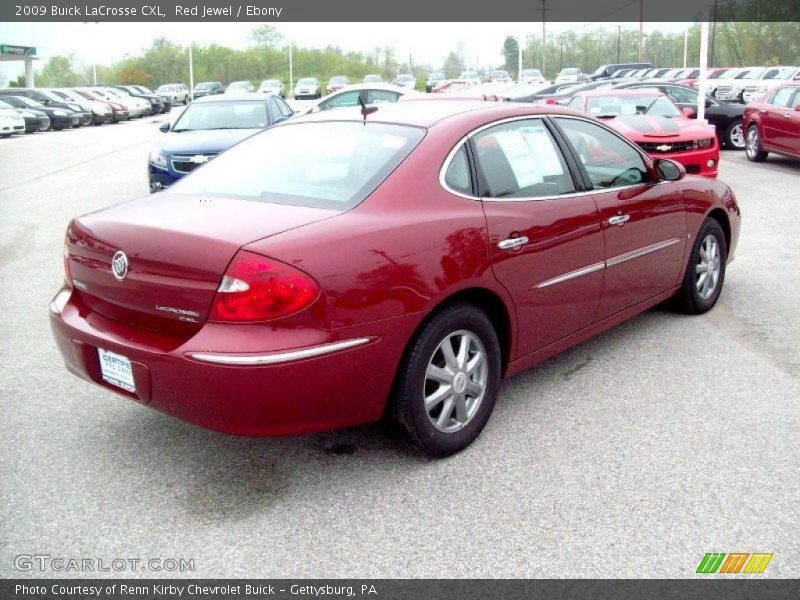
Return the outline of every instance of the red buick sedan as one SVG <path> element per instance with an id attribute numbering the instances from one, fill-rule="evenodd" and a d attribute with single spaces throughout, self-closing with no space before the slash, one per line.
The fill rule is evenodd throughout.
<path id="1" fill-rule="evenodd" d="M 637 90 L 595 90 L 577 93 L 567 106 L 581 110 L 599 119 L 607 120 L 609 125 L 636 143 L 653 158 L 668 158 L 681 163 L 688 173 L 713 178 L 717 177 L 719 158 L 719 147 L 714 126 L 693 119 L 694 111 L 688 108 L 681 111 L 668 97 L 657 90 L 638 89 Z"/>
<path id="2" fill-rule="evenodd" d="M 166 413 L 221 432 L 257 436 L 307 433 L 391 418 L 402 424 L 421 451 L 433 456 L 448 456 L 474 441 L 491 415 L 501 377 L 512 375 L 672 297 L 689 313 L 703 313 L 716 304 L 738 238 L 740 215 L 733 192 L 722 182 L 688 176 L 677 162 L 653 159 L 606 124 L 566 108 L 442 99 L 383 105 L 375 112 L 345 109 L 292 120 L 246 139 L 165 191 L 74 219 L 67 229 L 64 255 L 66 281 L 49 306 L 52 330 L 68 369 L 76 375 Z"/>
<path id="3" fill-rule="evenodd" d="M 749 160 L 759 162 L 765 161 L 770 151 L 787 157 L 800 159 L 800 83 L 792 83 L 777 88 L 760 99 L 748 104 L 743 115 L 743 123 L 746 134 L 746 154 Z"/>

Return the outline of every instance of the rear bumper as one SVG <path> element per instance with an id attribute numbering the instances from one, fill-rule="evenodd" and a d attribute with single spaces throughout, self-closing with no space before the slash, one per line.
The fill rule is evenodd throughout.
<path id="1" fill-rule="evenodd" d="M 52 332 L 67 369 L 77 376 L 160 411 L 209 429 L 231 434 L 253 436 L 276 436 L 316 432 L 355 425 L 378 420 L 383 413 L 402 350 L 419 317 L 413 314 L 334 331 L 314 327 L 282 329 L 263 325 L 235 325 L 207 323 L 189 340 L 179 340 L 104 317 L 87 309 L 70 290 L 61 290 L 50 307 L 50 321 Z M 98 347 L 131 359 L 136 392 L 130 393 L 105 382 L 101 376 Z M 247 364 L 225 364 L 199 359 L 194 356 L 218 358 L 280 357 L 280 362 Z M 330 347 L 350 340 L 360 343 Z M 249 349 L 245 354 L 233 351 L 236 347 Z"/>

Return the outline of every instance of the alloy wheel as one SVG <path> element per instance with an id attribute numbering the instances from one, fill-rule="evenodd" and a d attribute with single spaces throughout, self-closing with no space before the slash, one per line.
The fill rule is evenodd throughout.
<path id="1" fill-rule="evenodd" d="M 426 370 L 423 393 L 426 414 L 431 423 L 437 430 L 447 433 L 452 433 L 463 429 L 477 413 L 486 391 L 489 371 L 486 350 L 478 337 L 469 331 L 459 330 L 448 335 L 439 344 L 430 359 Z"/>
<path id="2" fill-rule="evenodd" d="M 708 234 L 701 244 L 695 269 L 696 279 L 695 283 L 698 294 L 702 300 L 706 300 L 713 294 L 717 287 L 721 269 L 721 254 L 719 241 L 715 234 Z"/>
<path id="3" fill-rule="evenodd" d="M 753 127 L 747 132 L 746 151 L 749 158 L 755 157 L 759 150 L 759 138 L 757 129 Z"/>
<path id="4" fill-rule="evenodd" d="M 744 148 L 746 143 L 745 138 L 743 127 L 741 123 L 739 123 L 732 128 L 729 135 L 729 139 L 731 143 L 735 148 L 739 149 Z"/>

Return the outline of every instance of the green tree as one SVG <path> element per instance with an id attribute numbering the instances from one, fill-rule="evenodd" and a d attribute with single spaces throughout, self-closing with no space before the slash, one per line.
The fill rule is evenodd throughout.
<path id="1" fill-rule="evenodd" d="M 74 56 L 53 56 L 49 58 L 37 76 L 37 84 L 44 87 L 55 87 L 74 86 L 82 83 L 82 78 L 80 74 L 76 72 L 74 62 Z"/>
<path id="2" fill-rule="evenodd" d="M 521 75 L 518 73 L 519 57 L 519 45 L 517 39 L 511 36 L 507 36 L 503 45 L 504 67 L 516 80 Z"/>

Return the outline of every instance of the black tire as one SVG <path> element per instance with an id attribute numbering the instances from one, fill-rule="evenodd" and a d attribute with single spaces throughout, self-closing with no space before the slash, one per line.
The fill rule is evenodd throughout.
<path id="1" fill-rule="evenodd" d="M 727 125 L 723 134 L 723 142 L 726 147 L 733 150 L 744 150 L 746 145 L 746 138 L 741 120 L 733 120 Z"/>
<path id="2" fill-rule="evenodd" d="M 760 134 L 756 125 L 752 124 L 747 128 L 746 146 L 745 151 L 748 159 L 753 162 L 764 162 L 767 158 L 769 152 L 762 150 L 761 143 Z"/>
<path id="3" fill-rule="evenodd" d="M 714 307 L 721 293 L 725 277 L 727 257 L 727 245 L 724 232 L 718 221 L 712 218 L 706 218 L 701 227 L 695 240 L 686 268 L 681 288 L 676 298 L 679 310 L 688 314 L 702 314 Z M 719 251 L 718 262 L 718 276 L 713 288 L 708 296 L 704 297 L 698 288 L 702 272 L 697 272 L 703 259 L 702 251 L 706 240 L 712 236 L 718 244 Z"/>
<path id="4" fill-rule="evenodd" d="M 501 369 L 501 352 L 497 334 L 491 322 L 484 312 L 469 303 L 457 303 L 446 308 L 434 316 L 410 342 L 399 368 L 389 415 L 404 428 L 413 445 L 428 457 L 440 458 L 452 455 L 464 449 L 476 439 L 490 418 L 498 392 Z M 486 357 L 486 380 L 481 397 L 469 418 L 457 430 L 449 432 L 441 431 L 434 426 L 425 407 L 425 387 L 430 381 L 426 376 L 429 363 L 435 360 L 441 344 L 456 332 L 469 333 L 480 341 Z M 441 403 L 440 415 L 447 401 Z"/>

